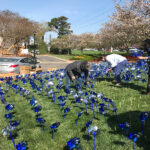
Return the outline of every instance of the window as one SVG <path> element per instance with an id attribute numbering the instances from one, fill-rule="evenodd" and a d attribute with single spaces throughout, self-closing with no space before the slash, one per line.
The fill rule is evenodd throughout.
<path id="1" fill-rule="evenodd" d="M 22 63 L 29 63 L 28 60 L 28 58 L 25 58 L 20 61 Z"/>

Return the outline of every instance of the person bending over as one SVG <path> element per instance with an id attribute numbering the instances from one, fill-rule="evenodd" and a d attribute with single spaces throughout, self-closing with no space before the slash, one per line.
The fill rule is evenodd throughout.
<path id="1" fill-rule="evenodd" d="M 141 57 L 143 56 L 137 58 L 142 59 L 146 59 L 147 60 L 148 70 L 148 79 L 147 90 L 146 94 L 150 95 L 150 39 L 147 39 L 143 41 L 143 45 L 145 48 L 147 52 L 148 56 L 146 57 Z"/>
<path id="2" fill-rule="evenodd" d="M 91 66 L 87 61 L 77 61 L 75 62 L 74 62 L 66 66 L 65 70 L 66 74 L 66 90 L 69 90 L 70 89 L 70 85 L 71 81 L 75 80 L 75 78 L 77 82 L 80 86 L 80 88 L 82 83 L 81 74 L 84 73 L 86 83 L 89 84 L 88 79 L 89 70 Z"/>
<path id="3" fill-rule="evenodd" d="M 112 67 L 107 70 L 108 72 L 112 70 L 114 71 L 115 75 L 115 79 L 117 83 L 116 84 L 116 85 L 120 85 L 121 81 L 120 75 L 121 71 L 123 68 L 124 67 L 126 66 L 128 62 L 126 58 L 120 55 L 116 54 L 110 54 L 112 55 L 107 55 L 107 56 L 102 58 L 103 61 L 107 61 L 111 66 Z"/>

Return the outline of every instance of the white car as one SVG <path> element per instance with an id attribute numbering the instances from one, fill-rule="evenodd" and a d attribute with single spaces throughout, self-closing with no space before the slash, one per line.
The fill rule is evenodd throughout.
<path id="1" fill-rule="evenodd" d="M 129 48 L 129 52 L 138 52 L 138 49 L 136 48 Z"/>

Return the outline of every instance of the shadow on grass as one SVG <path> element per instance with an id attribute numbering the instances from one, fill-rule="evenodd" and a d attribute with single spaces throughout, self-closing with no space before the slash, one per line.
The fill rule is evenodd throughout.
<path id="1" fill-rule="evenodd" d="M 131 83 L 127 82 L 129 83 L 122 82 L 120 86 L 115 86 L 115 84 L 113 85 L 109 85 L 115 87 L 122 89 L 121 88 L 127 87 L 125 88 L 131 88 L 131 89 L 139 91 L 141 94 L 145 94 L 146 88 L 140 85 L 133 83 Z M 113 80 L 113 78 L 99 78 L 96 80 L 101 81 L 105 81 L 112 82 Z"/>
<path id="2" fill-rule="evenodd" d="M 144 126 L 143 135 L 141 134 L 142 128 L 141 129 L 142 124 L 140 120 L 140 113 L 142 112 L 138 111 L 131 111 L 129 112 L 123 113 L 118 115 L 118 118 L 119 122 L 117 122 L 116 117 L 115 115 L 111 116 L 108 117 L 107 122 L 109 126 L 110 126 L 113 131 L 109 132 L 111 134 L 118 134 L 126 136 L 126 135 L 125 131 L 120 129 L 119 126 L 119 124 L 124 122 L 128 122 L 131 126 L 129 130 L 129 133 L 134 133 L 139 134 L 140 132 L 140 137 L 137 141 L 136 144 L 138 147 L 142 147 L 145 150 L 149 150 L 150 148 L 150 128 L 149 123 L 150 125 L 150 119 L 148 118 L 145 123 Z M 120 141 L 114 141 L 112 142 L 118 145 L 123 145 L 124 143 Z M 129 140 L 128 137 L 127 140 Z"/>

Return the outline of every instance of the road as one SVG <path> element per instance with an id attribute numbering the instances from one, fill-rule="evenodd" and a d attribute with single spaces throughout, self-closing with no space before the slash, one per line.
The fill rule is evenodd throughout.
<path id="1" fill-rule="evenodd" d="M 52 56 L 44 55 L 38 55 L 36 56 L 41 65 L 43 71 L 47 71 L 48 68 L 54 68 L 61 69 L 65 68 L 68 64 L 72 62 L 73 61 L 70 61 L 58 58 Z"/>

